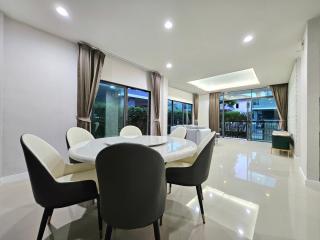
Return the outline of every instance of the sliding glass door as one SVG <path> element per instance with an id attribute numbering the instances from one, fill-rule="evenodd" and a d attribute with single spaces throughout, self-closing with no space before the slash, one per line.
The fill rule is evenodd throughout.
<path id="1" fill-rule="evenodd" d="M 146 91 L 132 88 L 128 88 L 128 100 L 127 121 L 127 125 L 132 125 L 136 126 L 141 130 L 144 135 L 148 134 L 150 121 L 149 122 L 150 116 L 150 93 Z"/>
<path id="2" fill-rule="evenodd" d="M 181 102 L 173 101 L 173 126 L 178 125 L 182 125 L 183 123 L 183 103 Z"/>
<path id="3" fill-rule="evenodd" d="M 248 119 L 249 115 L 249 108 L 250 102 L 246 99 L 238 99 L 236 100 L 226 100 L 224 103 L 224 130 L 225 136 L 229 137 L 246 138 L 247 138 Z"/>
<path id="4" fill-rule="evenodd" d="M 279 129 L 280 120 L 278 115 L 275 101 L 270 88 L 264 88 L 260 89 L 256 89 L 224 93 L 220 96 L 220 120 L 221 132 L 223 136 L 241 138 L 258 141 L 271 141 L 272 132 Z"/>
<path id="5" fill-rule="evenodd" d="M 192 124 L 192 114 L 193 116 L 192 108 L 192 104 L 178 101 L 170 100 L 169 98 L 168 103 L 168 133 L 170 133 L 171 127 L 171 126 L 182 125 L 188 125 Z"/>
<path id="6" fill-rule="evenodd" d="M 92 123 L 91 130 L 93 135 L 97 138 L 108 136 L 113 136 L 117 135 L 124 126 L 124 120 L 125 98 L 125 88 L 120 86 L 113 85 L 101 82 L 99 86 L 98 92 L 96 98 L 93 108 L 91 118 Z"/>
<path id="7" fill-rule="evenodd" d="M 142 133 L 146 135 L 149 134 L 150 124 L 150 105 L 151 101 L 150 92 L 144 90 L 132 88 L 107 82 L 101 80 L 93 108 L 91 118 L 92 125 L 91 130 L 92 134 L 97 138 L 119 135 L 121 129 L 126 125 L 134 125 L 141 129 Z"/>
<path id="8" fill-rule="evenodd" d="M 186 125 L 192 124 L 192 104 L 184 104 L 184 120 L 183 120 Z"/>

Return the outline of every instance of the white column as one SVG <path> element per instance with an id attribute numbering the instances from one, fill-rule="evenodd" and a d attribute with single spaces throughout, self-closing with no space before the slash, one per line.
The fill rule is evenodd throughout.
<path id="1" fill-rule="evenodd" d="M 308 29 L 307 58 L 307 95 L 304 97 L 307 97 L 307 109 L 308 113 L 307 120 L 307 179 L 319 181 L 319 114 L 319 109 L 320 75 L 320 17 L 308 21 Z"/>
<path id="2" fill-rule="evenodd" d="M 2 177 L 3 173 L 3 137 L 4 113 L 4 79 L 5 81 L 4 69 L 3 64 L 4 66 L 4 49 L 3 45 L 4 39 L 4 16 L 2 12 L 0 12 L 0 177 Z"/>
<path id="3" fill-rule="evenodd" d="M 167 78 L 163 78 L 161 83 L 160 104 L 160 116 L 161 129 L 162 135 L 166 136 L 167 134 L 168 121 L 167 123 L 168 116 L 168 80 Z"/>

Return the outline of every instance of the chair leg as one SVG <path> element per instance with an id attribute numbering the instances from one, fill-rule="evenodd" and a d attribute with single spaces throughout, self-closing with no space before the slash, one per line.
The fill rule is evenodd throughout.
<path id="1" fill-rule="evenodd" d="M 154 232 L 155 240 L 160 240 L 160 233 L 158 221 L 156 221 L 154 222 L 153 223 Z"/>
<path id="2" fill-rule="evenodd" d="M 111 225 L 107 225 L 105 237 L 105 240 L 111 240 L 112 232 L 112 226 Z"/>
<path id="3" fill-rule="evenodd" d="M 172 186 L 171 182 L 170 184 L 169 182 L 169 190 L 168 194 L 171 194 Z"/>
<path id="4" fill-rule="evenodd" d="M 102 237 L 102 221 L 100 209 L 100 197 L 97 197 L 97 206 L 98 218 L 99 232 L 99 236 L 101 240 Z"/>
<path id="5" fill-rule="evenodd" d="M 53 210 L 55 209 L 52 209 L 50 213 L 49 211 L 48 221 L 47 219 L 47 224 L 50 225 L 51 223 L 52 216 L 53 214 Z"/>
<path id="6" fill-rule="evenodd" d="M 200 184 L 199 188 L 200 187 L 201 192 L 201 196 L 202 202 L 204 200 L 202 187 Z"/>
<path id="7" fill-rule="evenodd" d="M 162 226 L 163 214 L 160 218 L 160 226 Z"/>
<path id="8" fill-rule="evenodd" d="M 48 221 L 49 216 L 51 216 L 53 211 L 53 209 L 51 209 L 45 208 L 43 214 L 39 229 L 38 233 L 37 240 L 42 240 L 42 239 L 46 225 Z"/>
<path id="9" fill-rule="evenodd" d="M 201 194 L 201 188 L 200 186 L 196 186 L 197 193 L 200 207 L 202 217 L 203 223 L 204 225 L 205 223 L 205 219 L 203 206 Z"/>

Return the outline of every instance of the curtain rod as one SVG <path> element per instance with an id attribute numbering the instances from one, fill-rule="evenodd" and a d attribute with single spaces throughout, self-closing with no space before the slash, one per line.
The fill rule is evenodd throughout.
<path id="1" fill-rule="evenodd" d="M 106 51 L 102 50 L 101 49 L 94 46 L 84 41 L 80 41 L 77 43 L 84 44 L 85 44 L 89 46 L 94 49 L 98 50 L 102 52 L 106 55 L 110 57 L 116 58 L 117 59 L 123 62 L 127 63 L 136 67 L 144 71 L 149 72 L 157 72 L 157 71 L 149 69 L 143 66 L 133 62 L 127 59 L 121 57 L 111 52 Z"/>

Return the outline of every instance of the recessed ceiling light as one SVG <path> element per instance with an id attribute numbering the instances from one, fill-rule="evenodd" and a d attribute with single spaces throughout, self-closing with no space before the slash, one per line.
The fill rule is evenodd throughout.
<path id="1" fill-rule="evenodd" d="M 68 11 L 64 8 L 60 6 L 59 6 L 55 8 L 57 9 L 56 10 L 61 16 L 65 17 L 69 17 L 69 15 Z"/>
<path id="2" fill-rule="evenodd" d="M 172 29 L 173 25 L 173 23 L 169 20 L 167 20 L 164 25 L 165 28 L 168 29 Z"/>
<path id="3" fill-rule="evenodd" d="M 252 35 L 248 35 L 244 37 L 243 42 L 243 43 L 247 43 L 251 42 L 254 38 L 254 36 Z"/>
<path id="4" fill-rule="evenodd" d="M 166 66 L 166 68 L 171 69 L 172 68 L 172 64 L 171 63 L 167 63 Z"/>

